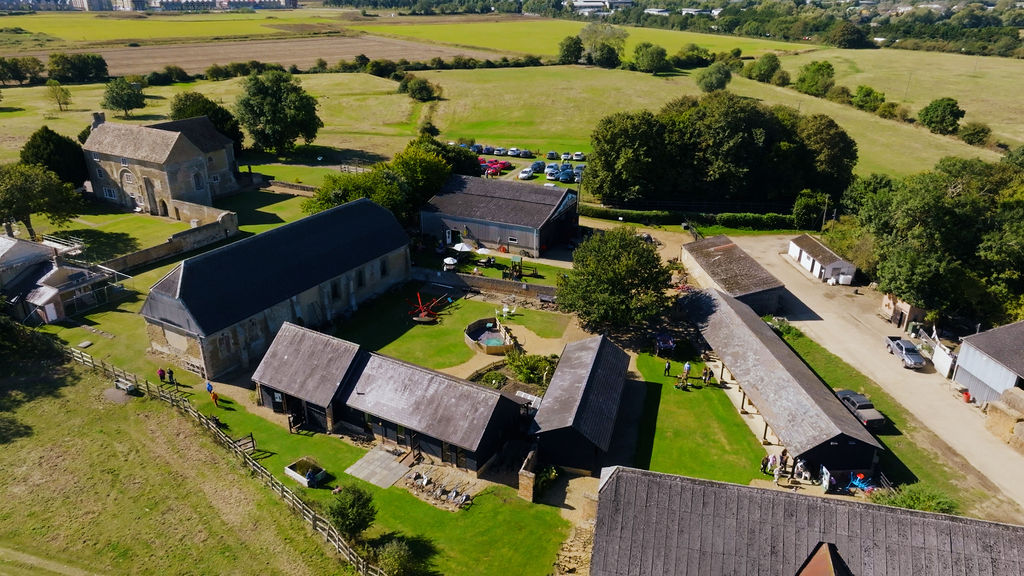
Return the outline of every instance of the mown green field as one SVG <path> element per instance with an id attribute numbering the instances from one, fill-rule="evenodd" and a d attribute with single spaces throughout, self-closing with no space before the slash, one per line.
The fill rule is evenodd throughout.
<path id="1" fill-rule="evenodd" d="M 275 10 L 250 14 L 234 13 L 162 15 L 135 15 L 131 17 L 109 12 L 78 13 L 74 12 L 50 12 L 4 17 L 4 27 L 19 27 L 30 32 L 49 35 L 71 43 L 97 43 L 115 41 L 146 40 L 178 38 L 185 39 L 213 39 L 242 36 L 276 35 L 309 31 L 329 25 L 338 29 L 342 23 L 336 17 L 318 12 Z"/>
<path id="2" fill-rule="evenodd" d="M 390 35 L 430 42 L 494 50 L 500 52 L 516 52 L 541 56 L 554 56 L 558 54 L 558 43 L 567 36 L 574 35 L 586 24 L 573 21 L 520 16 L 496 21 L 455 22 L 444 21 L 421 24 L 409 19 L 403 19 L 391 25 L 387 23 L 350 26 L 350 28 L 378 35 Z M 741 48 L 744 54 L 755 55 L 770 51 L 810 50 L 816 46 L 757 39 L 645 28 L 625 27 L 629 34 L 626 43 L 627 60 L 634 46 L 641 42 L 651 42 L 665 47 L 669 54 L 673 54 L 686 44 L 693 43 L 717 52 Z"/>
<path id="3" fill-rule="evenodd" d="M 133 399 L 124 405 L 111 402 L 102 394 L 111 384 L 98 374 L 83 369 L 57 366 L 40 373 L 0 379 L 0 495 L 0 573 L 7 574 L 275 574 L 303 575 L 355 573 L 326 550 L 321 540 L 275 495 L 243 470 L 211 437 L 170 407 L 155 401 Z M 12 549 L 25 556 L 12 557 L 4 551 Z"/>
<path id="4" fill-rule="evenodd" d="M 812 60 L 829 60 L 835 69 L 837 82 L 853 90 L 861 83 L 886 93 L 887 99 L 905 104 L 915 113 L 935 98 L 948 96 L 956 99 L 967 113 L 964 120 L 985 122 L 991 126 L 995 138 L 1013 144 L 1024 144 L 1024 103 L 1020 96 L 1024 83 L 1024 61 L 1015 59 L 903 50 L 844 50 L 829 48 L 814 53 L 782 56 L 783 65 L 795 77 L 800 67 Z"/>

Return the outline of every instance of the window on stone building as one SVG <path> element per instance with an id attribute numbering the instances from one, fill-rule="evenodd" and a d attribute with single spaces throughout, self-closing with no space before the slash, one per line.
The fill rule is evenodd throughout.
<path id="1" fill-rule="evenodd" d="M 115 189 L 110 187 L 103 187 L 103 194 L 105 198 L 110 199 L 117 199 L 117 194 Z"/>
<path id="2" fill-rule="evenodd" d="M 386 277 L 388 273 L 388 264 L 386 259 L 381 259 L 379 262 L 379 270 L 381 278 Z"/>
<path id="3" fill-rule="evenodd" d="M 197 172 L 193 174 L 193 180 L 195 191 L 199 192 L 205 190 L 205 182 L 202 173 Z"/>
<path id="4" fill-rule="evenodd" d="M 360 268 L 360 269 L 356 271 L 356 284 L 358 288 L 363 288 L 365 285 L 365 275 L 364 270 Z"/>
<path id="5" fill-rule="evenodd" d="M 121 166 L 123 166 L 127 167 L 129 164 L 129 160 L 126 158 L 122 157 L 121 159 L 120 157 L 120 162 Z"/>
<path id="6" fill-rule="evenodd" d="M 124 177 L 124 182 L 130 184 L 134 184 L 135 180 L 134 175 L 130 172 L 125 172 Z"/>

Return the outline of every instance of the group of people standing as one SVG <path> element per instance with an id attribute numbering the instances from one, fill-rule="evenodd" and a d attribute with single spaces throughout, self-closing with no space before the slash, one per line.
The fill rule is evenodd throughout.
<path id="1" fill-rule="evenodd" d="M 778 485 L 781 478 L 785 473 L 790 460 L 790 456 L 786 448 L 778 455 L 774 454 L 766 455 L 762 459 L 760 468 L 761 474 L 769 474 L 773 476 L 775 484 Z M 802 476 L 805 469 L 805 464 L 803 460 L 799 459 L 795 459 L 792 466 L 789 469 L 789 479 L 791 480 L 798 475 Z"/>
<path id="2" fill-rule="evenodd" d="M 677 384 L 674 386 L 678 389 L 685 389 L 689 387 L 690 374 L 692 367 L 689 361 L 684 363 L 683 371 L 679 374 Z M 713 375 L 713 371 L 709 366 L 705 365 L 702 371 L 701 379 L 704 386 L 709 384 Z M 664 376 L 671 377 L 671 360 L 666 360 L 664 371 Z"/>

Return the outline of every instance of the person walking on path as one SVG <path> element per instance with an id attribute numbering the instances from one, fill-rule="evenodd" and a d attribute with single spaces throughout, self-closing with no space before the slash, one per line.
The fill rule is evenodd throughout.
<path id="1" fill-rule="evenodd" d="M 779 483 L 782 472 L 782 466 L 780 465 L 775 468 L 774 473 L 774 482 L 776 486 L 779 486 Z"/>
<path id="2" fill-rule="evenodd" d="M 176 384 L 175 380 L 174 379 L 174 373 L 173 369 L 169 368 L 168 369 L 166 373 L 167 378 L 167 382 L 171 384 Z"/>
<path id="3" fill-rule="evenodd" d="M 668 377 L 669 376 L 671 375 L 671 361 L 667 359 L 664 368 L 664 376 Z"/>
<path id="4" fill-rule="evenodd" d="M 217 393 L 215 392 L 211 392 L 210 395 L 212 400 L 215 405 L 215 406 L 219 408 L 219 397 Z"/>
<path id="5" fill-rule="evenodd" d="M 767 474 L 767 469 L 769 462 L 769 457 L 767 454 L 762 458 L 761 463 L 760 470 L 762 474 Z"/>
<path id="6" fill-rule="evenodd" d="M 691 365 L 689 361 L 688 361 L 684 364 L 683 373 L 683 377 L 684 381 L 688 382 L 690 370 L 691 370 Z"/>
<path id="7" fill-rule="evenodd" d="M 705 365 L 702 375 L 702 381 L 704 386 L 708 386 L 711 378 L 711 368 Z"/>
<path id="8" fill-rule="evenodd" d="M 163 368 L 158 368 L 157 373 L 159 380 L 162 384 L 165 380 L 165 378 L 166 374 Z"/>
<path id="9" fill-rule="evenodd" d="M 772 473 L 774 469 L 775 469 L 777 465 L 778 459 L 777 455 L 773 453 L 769 457 L 768 469 L 768 473 Z"/>

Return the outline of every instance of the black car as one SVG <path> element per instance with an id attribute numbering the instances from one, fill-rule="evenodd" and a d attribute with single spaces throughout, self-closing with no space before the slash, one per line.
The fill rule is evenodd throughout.
<path id="1" fill-rule="evenodd" d="M 534 158 L 535 156 L 533 152 L 527 149 L 522 149 L 524 150 L 520 150 L 519 157 L 522 158 Z"/>
<path id="2" fill-rule="evenodd" d="M 555 151 L 549 151 L 546 155 L 546 159 L 549 159 L 554 160 L 559 159 L 559 155 L 560 154 Z"/>
<path id="3" fill-rule="evenodd" d="M 564 170 L 559 173 L 558 180 L 563 183 L 574 183 L 576 178 L 575 173 L 571 170 Z"/>
<path id="4" fill-rule="evenodd" d="M 846 407 L 849 410 L 856 416 L 867 429 L 872 430 L 878 430 L 885 426 L 886 420 L 884 416 L 877 410 L 866 396 L 846 389 L 835 390 L 836 395 Z"/>
<path id="5" fill-rule="evenodd" d="M 482 150 L 483 154 L 489 155 L 493 155 L 494 153 L 494 147 L 488 145 L 484 145 Z"/>
<path id="6" fill-rule="evenodd" d="M 534 173 L 543 173 L 546 168 L 545 162 L 538 160 L 532 163 L 530 167 Z"/>
<path id="7" fill-rule="evenodd" d="M 483 152 L 483 146 L 479 144 L 473 144 L 469 147 L 472 152 L 479 154 Z"/>

